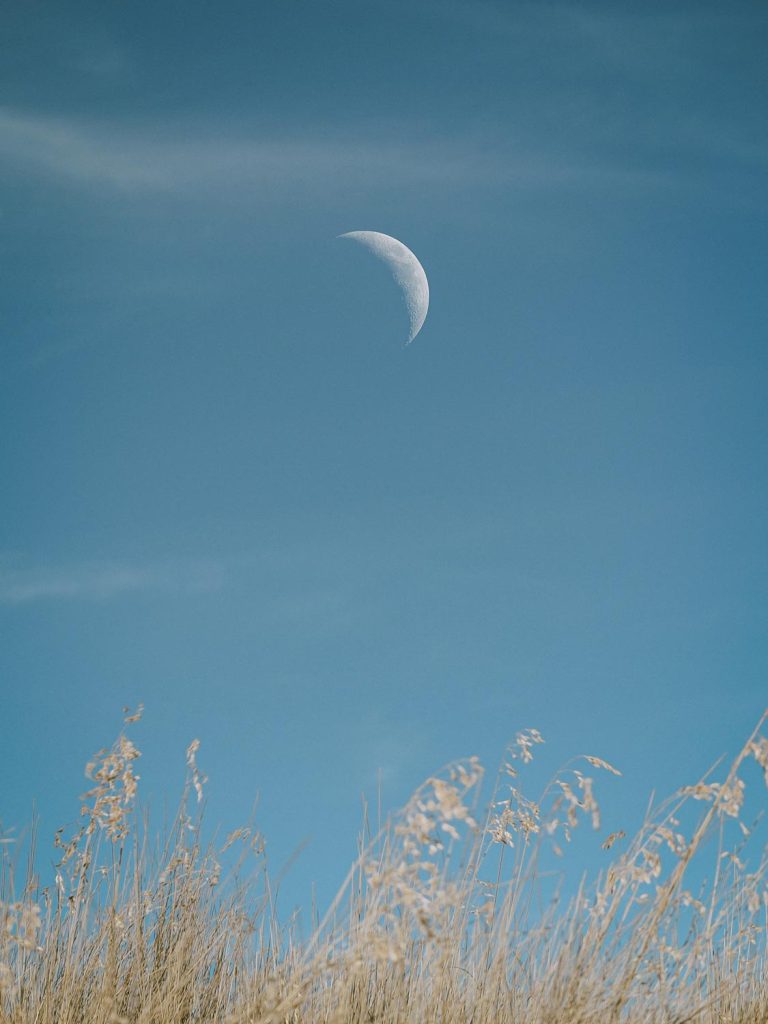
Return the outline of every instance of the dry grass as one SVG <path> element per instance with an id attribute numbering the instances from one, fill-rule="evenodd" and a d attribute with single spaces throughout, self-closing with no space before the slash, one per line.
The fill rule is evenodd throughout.
<path id="1" fill-rule="evenodd" d="M 533 730 L 519 734 L 497 781 L 489 812 L 478 814 L 482 769 L 475 759 L 455 764 L 426 782 L 379 834 L 365 842 L 344 886 L 327 915 L 305 940 L 276 921 L 265 871 L 241 883 L 242 859 L 261 858 L 264 841 L 249 828 L 233 833 L 220 851 L 201 848 L 197 811 L 205 781 L 196 764 L 197 742 L 187 752 L 188 782 L 176 820 L 160 849 L 151 853 L 146 827 L 136 813 L 138 751 L 124 731 L 110 750 L 100 752 L 86 770 L 94 785 L 84 799 L 81 828 L 74 836 L 56 835 L 59 862 L 53 887 L 40 888 L 29 859 L 24 880 L 18 886 L 8 843 L 2 870 L 0 950 L 0 1023 L 5 1024 L 179 1024 L 183 1022 L 385 1024 L 571 1024 L 626 1021 L 665 1024 L 768 1021 L 765 945 L 768 898 L 764 859 L 748 871 L 744 850 L 750 831 L 742 820 L 745 761 L 755 759 L 768 776 L 768 741 L 761 734 L 765 716 L 720 782 L 707 779 L 684 789 L 649 819 L 631 843 L 619 832 L 602 843 L 616 859 L 570 902 L 540 900 L 547 887 L 542 861 L 565 848 L 579 823 L 600 828 L 600 813 L 589 771 L 619 773 L 600 758 L 582 757 L 557 775 L 536 802 L 523 795 L 520 779 L 542 738 Z M 716 870 L 695 895 L 686 888 L 709 835 L 717 838 Z M 239 846 L 244 853 L 238 868 L 224 875 L 220 865 Z"/>

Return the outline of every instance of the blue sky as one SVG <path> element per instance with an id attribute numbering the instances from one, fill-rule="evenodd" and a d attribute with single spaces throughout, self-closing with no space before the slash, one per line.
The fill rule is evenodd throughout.
<path id="1" fill-rule="evenodd" d="M 383 780 L 385 806 L 395 806 L 428 773 L 451 758 L 477 753 L 492 766 L 518 728 L 539 727 L 551 768 L 579 750 L 617 762 L 626 776 L 607 798 L 617 827 L 640 817 L 651 788 L 665 793 L 737 746 L 767 702 L 768 437 L 766 332 L 768 12 L 762 3 L 535 4 L 357 0 L 347 3 L 18 3 L 3 9 L 0 121 L 0 295 L 3 371 L 0 377 L 0 630 L 2 823 L 21 826 L 37 804 L 45 832 L 76 816 L 84 762 L 118 730 L 122 705 L 147 705 L 137 733 L 145 792 L 156 807 L 179 792 L 185 744 L 199 735 L 213 819 L 227 829 L 243 822 L 260 792 L 259 820 L 278 864 L 306 836 L 312 841 L 292 870 L 297 900 L 313 878 L 327 894 L 344 875 L 360 816 L 360 794 Z M 431 310 L 420 336 L 404 350 L 408 319 L 397 289 L 377 260 L 334 237 L 364 228 L 400 237 L 421 259 L 430 281 Z"/>

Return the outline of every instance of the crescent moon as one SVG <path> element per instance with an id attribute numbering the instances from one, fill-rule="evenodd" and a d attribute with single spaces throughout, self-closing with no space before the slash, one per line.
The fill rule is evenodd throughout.
<path id="1" fill-rule="evenodd" d="M 429 287 L 426 274 L 421 264 L 412 251 L 396 238 L 380 232 L 367 230 L 347 232 L 336 237 L 350 239 L 362 245 L 387 264 L 395 280 L 403 292 L 408 312 L 410 324 L 409 334 L 406 345 L 411 343 L 423 326 L 429 306 Z"/>

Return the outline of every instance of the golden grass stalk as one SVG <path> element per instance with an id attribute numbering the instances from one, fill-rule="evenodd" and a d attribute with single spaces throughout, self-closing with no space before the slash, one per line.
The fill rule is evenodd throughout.
<path id="1" fill-rule="evenodd" d="M 206 780 L 197 765 L 198 741 L 187 749 L 188 779 L 176 818 L 159 845 L 150 842 L 146 820 L 136 815 L 139 752 L 125 732 L 86 767 L 93 786 L 83 799 L 81 826 L 72 836 L 56 833 L 58 861 L 51 885 L 40 885 L 34 871 L 34 842 L 20 886 L 10 844 L 5 842 L 0 879 L 0 1024 L 486 1024 L 599 1024 L 624 1021 L 642 1024 L 755 1024 L 768 1021 L 768 987 L 765 970 L 767 894 L 765 857 L 750 866 L 746 849 L 751 836 L 743 817 L 746 761 L 754 759 L 768 778 L 768 740 L 762 734 L 765 714 L 720 783 L 709 776 L 678 793 L 645 823 L 632 841 L 615 831 L 601 844 L 615 859 L 568 901 L 556 898 L 543 865 L 565 849 L 581 823 L 602 828 L 594 781 L 587 770 L 618 776 L 612 765 L 590 754 L 560 770 L 537 800 L 525 794 L 521 780 L 543 737 L 533 729 L 519 733 L 497 778 L 488 808 L 479 814 L 483 770 L 476 758 L 454 763 L 425 782 L 402 810 L 365 843 L 335 901 L 308 937 L 277 919 L 261 834 L 248 827 L 234 831 L 219 850 L 201 845 L 199 805 Z M 712 834 L 717 836 L 716 863 L 708 884 L 700 872 L 696 895 L 684 887 Z M 237 846 L 243 855 L 228 873 L 220 866 Z M 249 857 L 256 869 L 242 878 Z"/>

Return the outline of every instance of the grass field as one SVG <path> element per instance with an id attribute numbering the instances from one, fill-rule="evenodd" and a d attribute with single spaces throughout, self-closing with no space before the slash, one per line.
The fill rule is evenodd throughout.
<path id="1" fill-rule="evenodd" d="M 199 814 L 205 780 L 197 766 L 197 742 L 187 750 L 188 781 L 175 823 L 158 844 L 137 807 L 136 748 L 129 737 L 132 715 L 112 748 L 99 753 L 86 769 L 93 786 L 83 800 L 82 827 L 73 835 L 57 833 L 58 864 L 52 885 L 42 888 L 34 873 L 34 842 L 20 865 L 12 843 L 3 843 L 0 948 L 0 1020 L 5 1024 L 179 1024 L 183 1022 L 385 1024 L 566 1024 L 630 1021 L 671 1024 L 768 1022 L 768 977 L 766 973 L 766 863 L 761 851 L 749 851 L 751 829 L 743 820 L 746 761 L 755 760 L 768 778 L 768 744 L 761 720 L 731 765 L 680 791 L 650 816 L 634 839 L 618 833 L 603 839 L 612 862 L 568 900 L 547 897 L 541 861 L 565 853 L 574 828 L 601 827 L 596 785 L 601 773 L 619 773 L 599 757 L 577 757 L 534 801 L 522 792 L 527 766 L 542 739 L 534 729 L 518 734 L 488 798 L 482 796 L 483 769 L 476 759 L 456 763 L 426 782 L 376 836 L 364 827 L 359 857 L 325 919 L 314 921 L 308 934 L 275 918 L 270 878 L 262 868 L 263 838 L 249 827 L 236 831 L 217 849 L 201 846 Z M 709 857 L 707 871 L 698 871 L 698 858 Z"/>

